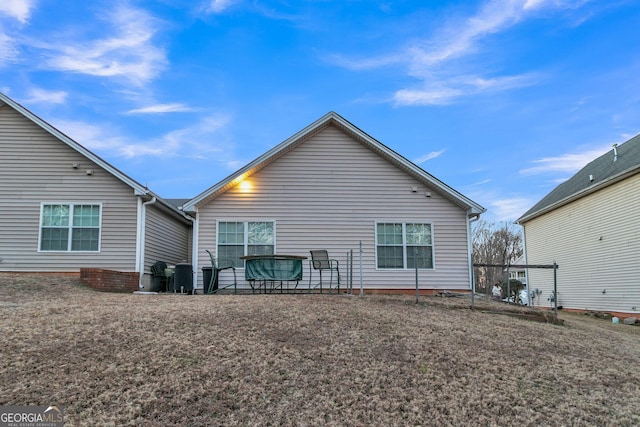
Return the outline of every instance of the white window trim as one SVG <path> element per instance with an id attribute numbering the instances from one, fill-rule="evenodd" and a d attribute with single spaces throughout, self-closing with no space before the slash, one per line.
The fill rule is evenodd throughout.
<path id="1" fill-rule="evenodd" d="M 102 232 L 103 210 L 103 202 L 85 201 L 77 201 L 73 202 L 65 201 L 47 201 L 45 202 L 41 202 L 38 229 L 38 240 L 37 253 L 66 253 L 81 254 L 86 253 L 95 254 L 101 252 Z M 86 205 L 99 206 L 98 244 L 98 248 L 97 251 L 72 251 L 71 248 L 73 224 L 72 226 L 73 208 L 75 205 Z M 44 206 L 48 205 L 67 205 L 71 207 L 70 214 L 70 224 L 68 225 L 69 233 L 68 237 L 67 250 L 42 250 L 42 225 Z"/>
<path id="2" fill-rule="evenodd" d="M 246 257 L 249 244 L 248 241 L 248 223 L 253 222 L 258 222 L 273 223 L 273 240 L 274 254 L 278 253 L 277 252 L 277 225 L 276 220 L 266 219 L 217 219 L 216 222 L 216 226 L 215 247 L 216 257 L 218 256 L 219 238 L 220 234 L 218 230 L 220 229 L 219 224 L 222 223 L 236 222 L 237 223 L 243 223 L 243 253 Z M 244 263 L 240 266 L 236 266 L 236 269 L 244 269 Z"/>
<path id="3" fill-rule="evenodd" d="M 431 230 L 431 241 L 432 263 L 432 268 L 421 268 L 418 270 L 427 271 L 431 271 L 436 270 L 435 243 L 435 227 L 433 222 L 422 220 L 390 220 L 383 220 L 375 221 L 374 226 L 374 235 L 375 257 L 374 261 L 376 271 L 401 271 L 414 270 L 413 268 L 409 269 L 407 266 L 407 254 L 406 231 L 406 224 L 425 224 L 430 226 Z M 377 234 L 378 224 L 402 224 L 402 230 L 403 264 L 403 268 L 380 268 L 378 265 L 378 232 Z"/>

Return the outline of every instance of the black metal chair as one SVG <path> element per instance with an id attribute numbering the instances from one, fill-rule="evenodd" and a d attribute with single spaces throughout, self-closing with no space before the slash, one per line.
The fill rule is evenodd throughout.
<path id="1" fill-rule="evenodd" d="M 323 271 L 329 270 L 330 277 L 328 290 L 330 293 L 333 288 L 334 272 L 336 272 L 337 284 L 337 292 L 340 293 L 340 280 L 339 263 L 337 260 L 329 258 L 327 250 L 310 250 L 311 257 L 310 264 L 309 293 L 312 289 L 312 271 L 315 270 L 319 272 L 320 280 L 313 288 L 314 289 L 319 287 L 322 294 L 323 290 Z"/>
<path id="2" fill-rule="evenodd" d="M 163 291 L 168 291 L 169 280 L 165 272 L 166 267 L 167 269 L 167 264 L 162 261 L 158 261 L 152 265 L 151 268 L 152 277 L 154 281 L 154 285 L 152 291 L 156 292 Z M 160 287 L 164 282 L 164 288 Z"/>
<path id="3" fill-rule="evenodd" d="M 209 250 L 205 250 L 209 255 L 211 262 L 212 271 L 211 278 L 208 284 L 203 283 L 203 287 L 204 293 L 209 294 L 215 293 L 233 286 L 234 288 L 234 294 L 237 293 L 237 278 L 235 265 L 231 259 L 216 259 Z M 220 287 L 219 284 L 219 272 L 230 268 L 233 272 L 234 282 L 228 285 Z"/>

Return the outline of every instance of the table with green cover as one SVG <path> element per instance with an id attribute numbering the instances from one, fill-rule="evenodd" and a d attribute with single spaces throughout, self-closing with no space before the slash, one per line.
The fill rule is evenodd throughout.
<path id="1" fill-rule="evenodd" d="M 271 284 L 271 291 L 275 290 L 277 283 L 282 292 L 283 288 L 283 282 L 296 282 L 296 286 L 299 281 L 302 280 L 303 273 L 302 260 L 308 258 L 304 256 L 271 254 L 273 255 L 252 255 L 239 257 L 245 261 L 245 278 L 252 286 L 255 292 L 254 284 L 258 284 L 258 290 L 263 289 L 266 294 L 267 290 L 267 284 Z"/>

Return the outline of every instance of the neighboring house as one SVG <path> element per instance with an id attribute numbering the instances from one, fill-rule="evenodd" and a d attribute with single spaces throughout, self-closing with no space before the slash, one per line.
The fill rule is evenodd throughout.
<path id="1" fill-rule="evenodd" d="M 510 281 L 516 280 L 520 282 L 524 285 L 524 288 L 520 290 L 518 296 L 519 300 L 515 301 L 524 305 L 530 305 L 530 300 L 529 296 L 530 292 L 528 288 L 526 270 L 527 269 L 519 266 L 527 264 L 524 259 L 524 255 L 520 255 L 511 265 L 508 269 L 508 277 Z M 536 302 L 535 297 L 531 300 L 533 304 Z M 508 301 L 512 300 L 507 296 Z"/>
<path id="2" fill-rule="evenodd" d="M 238 257 L 258 253 L 272 253 L 305 256 L 313 249 L 325 249 L 340 262 L 343 286 L 346 282 L 348 252 L 353 251 L 353 267 L 354 287 L 359 288 L 360 276 L 367 292 L 414 290 L 416 285 L 416 262 L 419 268 L 419 283 L 422 290 L 454 290 L 467 291 L 471 289 L 471 251 L 470 222 L 486 210 L 365 133 L 334 112 L 330 112 L 236 172 L 183 205 L 183 210 L 195 215 L 193 261 L 195 270 L 211 265 L 206 250 L 221 258 L 233 258 L 237 264 L 240 285 L 245 287 L 243 263 Z M 224 285 L 232 280 L 231 270 L 224 270 L 219 278 Z M 302 287 L 309 281 L 309 266 L 305 263 Z M 198 285 L 202 287 L 202 275 L 199 273 Z M 362 247 L 362 261 L 360 265 L 360 243 Z"/>
<path id="3" fill-rule="evenodd" d="M 165 201 L 32 113 L 6 96 L 0 93 L 0 238 L 0 271 L 25 272 L 54 272 L 77 273 L 82 269 L 102 269 L 128 273 L 148 273 L 150 265 L 159 260 L 173 263 L 190 260 L 192 221 L 176 207 Z M 133 274 L 135 287 L 148 283 L 150 278 Z"/>
<path id="4" fill-rule="evenodd" d="M 525 253 L 527 264 L 550 264 L 555 261 L 559 266 L 557 273 L 558 305 L 570 309 L 603 311 L 627 314 L 640 314 L 640 156 L 640 134 L 592 161 L 570 179 L 558 186 L 522 216 L 518 221 L 524 228 Z M 553 281 L 552 270 L 528 269 L 528 289 L 541 289 L 540 304 L 552 304 Z"/>
<path id="5" fill-rule="evenodd" d="M 510 267 L 508 271 L 509 271 L 509 280 L 516 280 L 520 281 L 523 285 L 527 286 L 527 282 L 526 269 L 521 267 L 517 267 L 519 265 L 525 265 L 526 263 L 523 256 L 518 257 L 512 264 L 516 267 Z"/>

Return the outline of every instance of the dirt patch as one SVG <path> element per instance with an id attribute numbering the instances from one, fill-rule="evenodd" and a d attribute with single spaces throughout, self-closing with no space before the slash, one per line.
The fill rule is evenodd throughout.
<path id="1" fill-rule="evenodd" d="M 473 311 L 467 298 L 421 297 L 418 305 L 412 297 L 397 296 L 293 295 L 219 295 L 203 296 L 106 294 L 85 289 L 69 278 L 0 274 L 0 333 L 4 340 L 0 352 L 0 405 L 58 405 L 64 407 L 67 425 L 363 425 L 640 425 L 638 385 L 640 381 L 640 329 L 586 316 L 560 313 L 564 326 L 521 320 L 502 313 L 528 310 L 479 299 Z"/>

